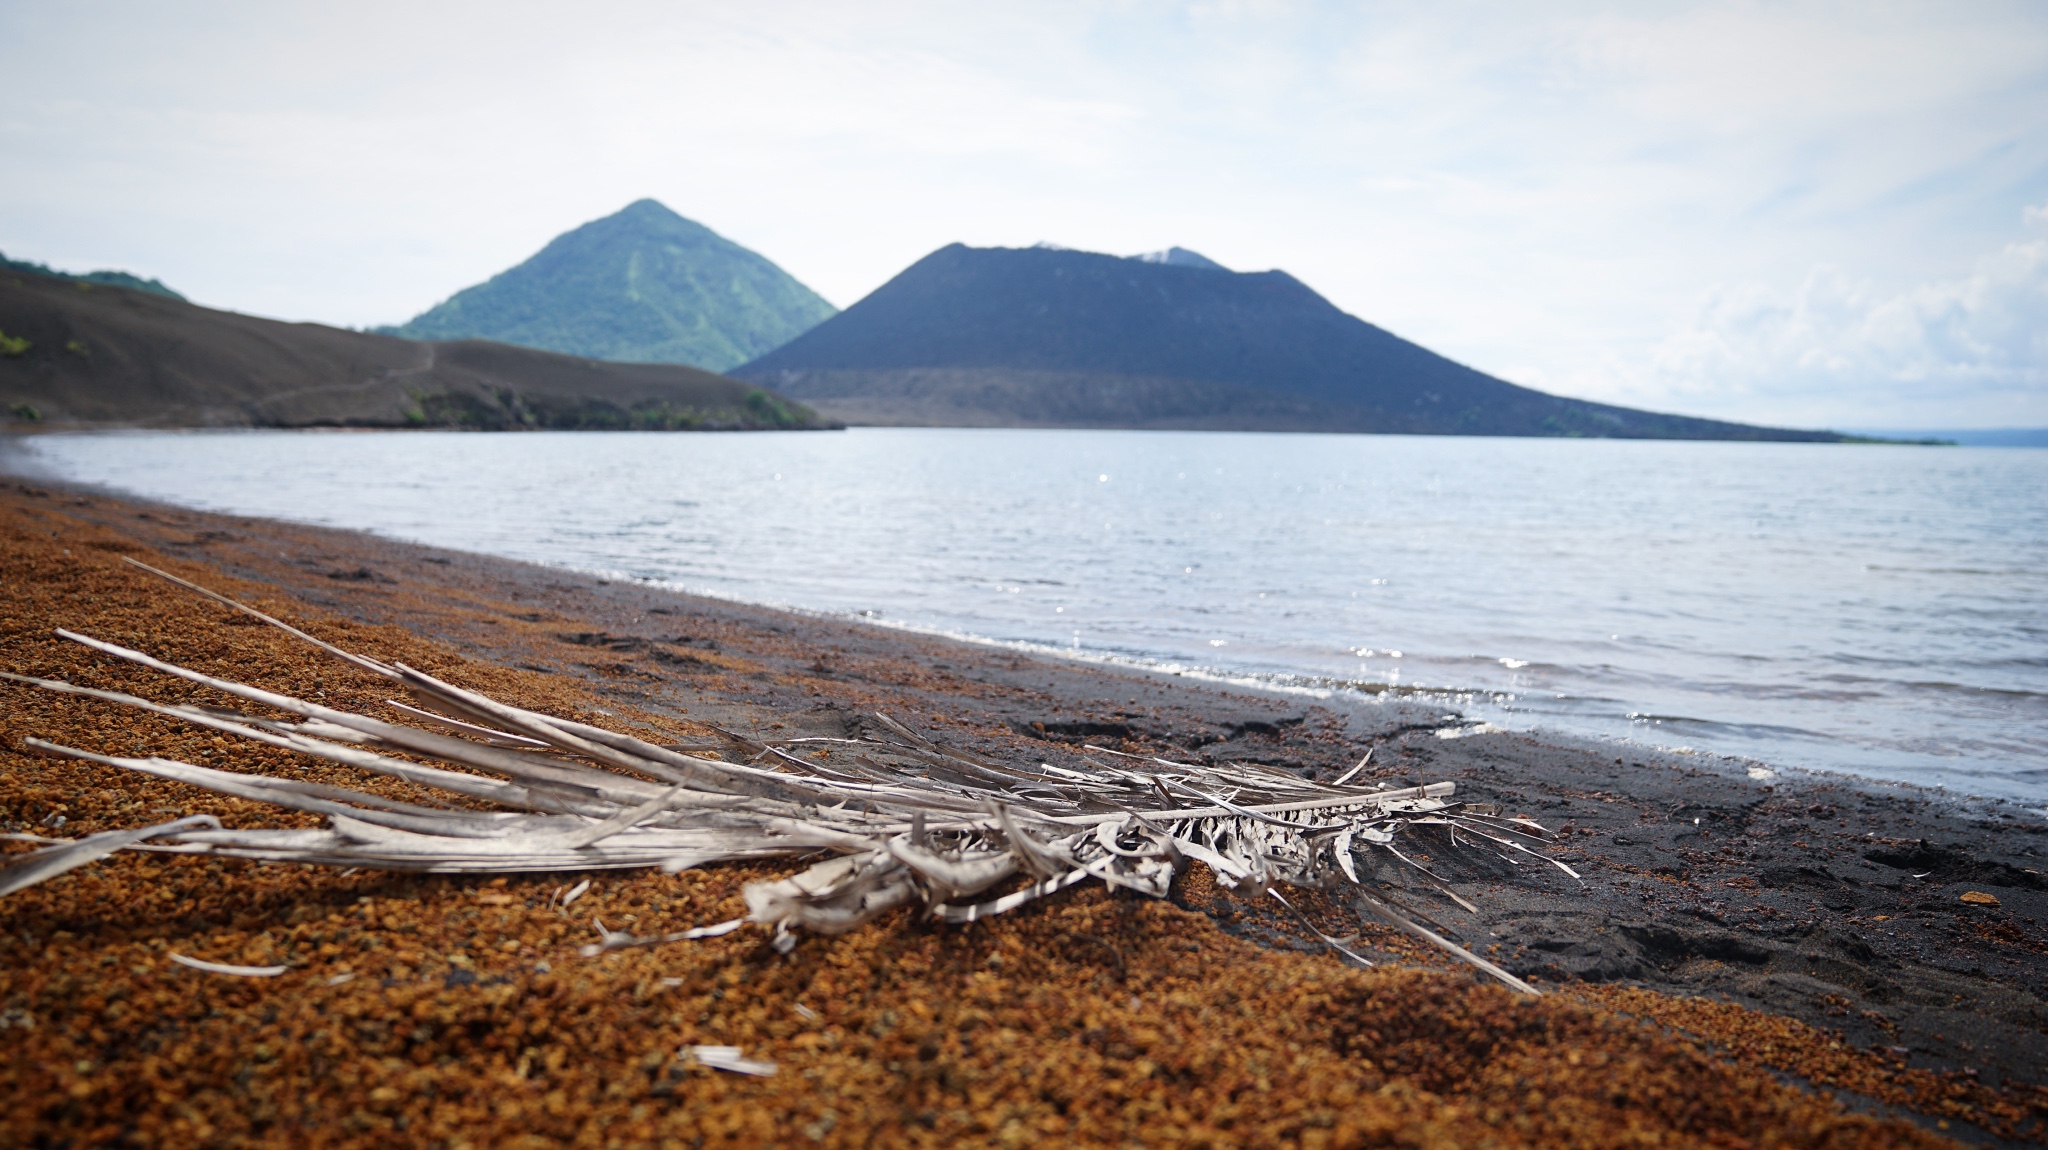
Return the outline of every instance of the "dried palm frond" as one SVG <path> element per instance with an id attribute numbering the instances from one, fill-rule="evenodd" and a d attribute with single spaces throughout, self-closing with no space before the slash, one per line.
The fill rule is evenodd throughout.
<path id="1" fill-rule="evenodd" d="M 0 870 L 0 896 L 125 848 L 433 873 L 570 872 L 657 866 L 671 872 L 715 861 L 830 855 L 796 874 L 745 887 L 746 918 L 673 934 L 640 936 L 604 929 L 585 953 L 723 934 L 750 921 L 772 929 L 775 947 L 787 952 L 801 933 L 840 934 L 897 907 L 916 905 L 946 923 L 970 923 L 1088 880 L 1163 898 L 1178 868 L 1198 860 L 1235 893 L 1269 895 L 1293 910 L 1278 886 L 1351 888 L 1371 911 L 1532 995 L 1528 984 L 1405 916 L 1361 879 L 1356 854 L 1379 849 L 1435 880 L 1437 876 L 1393 845 L 1404 831 L 1429 826 L 1516 864 L 1524 856 L 1576 873 L 1532 848 L 1549 834 L 1532 821 L 1494 816 L 1452 801 L 1452 782 L 1384 791 L 1316 783 L 1268 766 L 1185 763 L 1089 747 L 1088 770 L 1007 764 L 927 739 L 887 715 L 875 715 L 886 736 L 821 742 L 825 750 L 801 757 L 774 745 L 729 736 L 756 754 L 749 764 L 702 757 L 598 727 L 511 706 L 411 669 L 346 652 L 237 602 L 137 563 L 232 608 L 254 615 L 404 689 L 410 702 L 390 701 L 395 713 L 436 729 L 379 719 L 200 673 L 103 640 L 60 629 L 58 635 L 108 655 L 296 717 L 296 722 L 198 706 L 159 704 L 126 694 L 9 674 L 43 689 L 118 703 L 494 806 L 493 811 L 414 804 L 336 786 L 225 771 L 168 759 L 107 756 L 31 738 L 29 746 L 327 817 L 326 829 L 234 830 L 204 816 L 50 845 Z M 1019 878 L 1029 885 L 981 902 L 975 899 Z M 1325 943 L 1363 964 L 1341 941 L 1316 931 Z"/>

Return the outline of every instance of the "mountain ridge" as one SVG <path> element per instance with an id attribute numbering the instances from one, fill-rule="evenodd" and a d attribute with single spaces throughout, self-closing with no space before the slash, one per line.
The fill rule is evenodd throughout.
<path id="1" fill-rule="evenodd" d="M 841 420 L 923 425 L 1122 427 L 1594 437 L 1838 441 L 1832 432 L 1757 427 L 1568 399 L 1501 381 L 1349 315 L 1285 271 L 1235 272 L 1195 255 L 1202 263 L 1105 255 L 1054 248 L 972 248 L 956 242 L 930 253 L 853 306 L 731 374 L 768 384 Z"/>
<path id="2" fill-rule="evenodd" d="M 0 421 L 15 430 L 58 427 L 438 427 L 483 430 L 554 429 L 687 430 L 802 429 L 832 426 L 811 410 L 755 385 L 680 365 L 609 363 L 483 341 L 418 342 L 308 323 L 290 323 L 210 309 L 159 295 L 110 286 L 79 292 L 72 283 L 41 277 L 0 277 Z"/>
<path id="3" fill-rule="evenodd" d="M 10 259 L 0 252 L 0 271 L 18 272 L 80 283 L 121 287 L 165 296 L 183 302 L 189 302 L 185 297 L 155 278 L 146 278 L 121 270 L 103 269 L 80 273 L 64 272 L 38 262 Z"/>
<path id="4" fill-rule="evenodd" d="M 464 289 L 403 324 L 372 329 L 379 334 L 430 340 L 477 338 L 615 362 L 678 363 L 718 372 L 761 355 L 836 313 L 832 305 L 762 256 L 646 197 L 555 237 L 535 255 L 479 284 Z"/>

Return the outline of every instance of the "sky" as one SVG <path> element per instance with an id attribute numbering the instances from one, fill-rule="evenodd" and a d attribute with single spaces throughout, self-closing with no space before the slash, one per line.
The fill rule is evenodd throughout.
<path id="1" fill-rule="evenodd" d="M 761 253 L 843 308 L 942 244 L 1022 246 L 1040 242 L 1122 254 L 1184 245 L 1240 270 L 1286 269 L 1351 313 L 1499 377 L 1565 395 L 1683 413 L 1796 426 L 1908 429 L 2048 425 L 2048 4 L 1981 0 L 1970 3 L 1149 3 L 694 2 L 476 3 L 0 3 L 0 252 L 72 270 L 118 268 L 160 278 L 199 303 L 258 315 L 352 326 L 397 322 L 529 256 L 554 235 L 648 195 Z"/>

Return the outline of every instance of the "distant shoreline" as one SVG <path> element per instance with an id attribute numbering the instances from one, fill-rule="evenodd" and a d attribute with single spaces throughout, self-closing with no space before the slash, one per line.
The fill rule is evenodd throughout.
<path id="1" fill-rule="evenodd" d="M 1985 429 L 1887 430 L 1858 430 L 1848 434 L 1908 442 L 1941 442 L 1961 446 L 2006 447 L 2048 447 L 2048 428 L 1991 428 Z"/>
<path id="2" fill-rule="evenodd" d="M 685 428 L 596 427 L 416 425 L 310 424 L 275 425 L 163 424 L 129 421 L 34 421 L 0 418 L 0 438 L 58 434 L 85 434 L 111 432 L 328 432 L 339 433 L 422 432 L 527 433 L 552 432 L 595 433 L 813 431 L 842 431 L 857 428 L 1014 431 L 1108 431 L 1141 433 L 1336 436 L 1401 438 L 1607 442 L 1712 443 L 1843 446 L 2032 447 L 2048 443 L 1971 443 L 1950 439 L 1844 435 L 1836 439 L 1794 440 L 1680 439 L 1675 438 L 1514 435 L 1476 435 L 1455 433 L 1200 427 L 1130 427 L 1052 424 L 934 424 L 844 421 L 833 418 L 794 427 L 707 427 Z"/>

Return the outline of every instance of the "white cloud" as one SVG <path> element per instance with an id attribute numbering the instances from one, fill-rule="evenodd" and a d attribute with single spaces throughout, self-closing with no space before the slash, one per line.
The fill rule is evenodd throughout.
<path id="1" fill-rule="evenodd" d="M 1856 324 L 1812 318 L 1906 298 L 1965 274 L 1971 255 L 1996 248 L 2048 169 L 2048 9 L 2019 0 L 1954 4 L 1564 0 L 1554 4 L 1049 1 L 1011 6 L 892 0 L 851 5 L 813 0 L 595 0 L 573 9 L 521 1 L 289 6 L 243 0 L 88 0 L 63 6 L 0 4 L 0 251 L 68 266 L 120 266 L 157 276 L 211 305 L 354 325 L 398 320 L 530 254 L 557 233 L 649 194 L 768 256 L 843 306 L 939 245 L 1057 243 L 1121 253 L 1187 245 L 1237 268 L 1285 267 L 1350 311 L 1487 371 L 1570 394 L 1746 418 L 1846 424 L 1874 401 L 1840 374 L 1785 371 L 1765 314 L 1798 309 L 1842 356 Z M 1966 393 L 1973 423 L 2005 418 L 2011 392 L 1987 382 Z"/>
<path id="2" fill-rule="evenodd" d="M 1844 426 L 1923 427 L 2048 424 L 2048 265 L 2048 206 L 2025 210 L 2026 235 L 1985 256 L 1967 276 L 1924 283 L 1902 292 L 1885 292 L 1839 268 L 1817 268 L 1790 294 L 1759 286 L 1721 291 L 1703 309 L 1695 323 L 1657 348 L 1650 367 L 1651 383 L 1673 401 L 1719 411 L 1771 411 L 1789 422 L 1831 421 Z"/>

